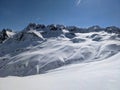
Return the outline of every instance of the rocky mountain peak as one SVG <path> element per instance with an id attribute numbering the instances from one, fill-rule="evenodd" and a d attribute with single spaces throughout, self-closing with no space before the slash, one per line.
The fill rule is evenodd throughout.
<path id="1" fill-rule="evenodd" d="M 11 29 L 3 29 L 0 33 L 0 43 L 1 43 L 7 39 L 11 37 L 15 34 Z"/>

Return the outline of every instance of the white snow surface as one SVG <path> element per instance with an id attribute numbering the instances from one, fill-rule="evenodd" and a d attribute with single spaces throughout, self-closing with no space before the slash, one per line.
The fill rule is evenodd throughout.
<path id="1" fill-rule="evenodd" d="M 14 35 L 16 34 L 14 32 L 6 31 L 6 33 L 8 36 L 9 37 L 13 36 Z"/>
<path id="2" fill-rule="evenodd" d="M 27 77 L 11 77 L 11 76 L 4 78 L 0 78 L 0 90 L 120 90 L 120 53 L 117 54 L 109 58 L 105 59 L 101 61 L 100 61 L 85 63 L 74 64 L 66 66 L 56 69 L 52 70 L 45 74 L 29 76 Z"/>
<path id="3" fill-rule="evenodd" d="M 7 30 L 6 34 L 8 35 L 7 39 L 4 35 L 1 38 L 2 42 L 0 44 L 0 90 L 120 90 L 120 29 L 116 27 L 100 28 L 99 26 L 95 26 L 85 29 L 78 28 L 74 26 L 66 27 L 62 25 L 56 25 L 52 24 L 47 26 L 43 25 L 29 24 L 24 30 L 17 33 L 9 32 Z"/>
<path id="4" fill-rule="evenodd" d="M 115 33 L 108 33 L 104 31 L 96 32 L 81 33 L 74 31 L 70 31 L 66 29 L 59 30 L 50 30 L 48 26 L 47 28 L 38 30 L 33 29 L 27 30 L 22 31 L 16 34 L 12 37 L 8 39 L 2 44 L 0 46 L 0 76 L 4 77 L 7 76 L 24 76 L 46 73 L 46 71 L 61 67 L 67 65 L 77 63 L 90 62 L 99 61 L 110 57 L 113 55 L 117 54 L 120 50 L 120 38 L 116 36 L 118 35 Z"/>

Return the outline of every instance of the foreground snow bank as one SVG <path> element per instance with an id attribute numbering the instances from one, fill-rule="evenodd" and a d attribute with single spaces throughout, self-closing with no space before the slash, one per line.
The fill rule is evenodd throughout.
<path id="1" fill-rule="evenodd" d="M 120 90 L 120 53 L 117 54 L 107 59 L 100 61 L 86 63 L 76 64 L 70 65 L 56 69 L 52 71 L 48 71 L 48 73 L 44 74 L 31 76 L 27 77 L 14 77 L 0 78 L 0 90 Z"/>

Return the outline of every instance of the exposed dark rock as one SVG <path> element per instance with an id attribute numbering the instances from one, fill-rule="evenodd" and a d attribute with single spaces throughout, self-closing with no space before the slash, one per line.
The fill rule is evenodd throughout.
<path id="1" fill-rule="evenodd" d="M 12 30 L 10 29 L 3 29 L 0 33 L 0 43 L 1 43 L 5 40 L 9 38 L 9 34 L 8 36 L 7 31 L 12 32 Z"/>
<path id="2" fill-rule="evenodd" d="M 113 33 L 120 34 L 120 28 L 113 26 L 109 27 L 108 27 L 104 30 L 109 33 Z"/>

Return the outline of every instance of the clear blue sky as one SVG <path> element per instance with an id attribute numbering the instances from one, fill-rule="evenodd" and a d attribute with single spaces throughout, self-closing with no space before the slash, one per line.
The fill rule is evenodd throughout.
<path id="1" fill-rule="evenodd" d="M 0 0 L 0 30 L 3 28 L 10 28 L 16 30 L 22 30 L 28 23 L 32 22 L 39 23 L 47 25 L 48 24 L 58 24 L 71 25 L 75 25 L 81 27 L 86 27 L 94 25 L 99 25 L 104 27 L 114 25 L 120 27 L 120 0 Z"/>

